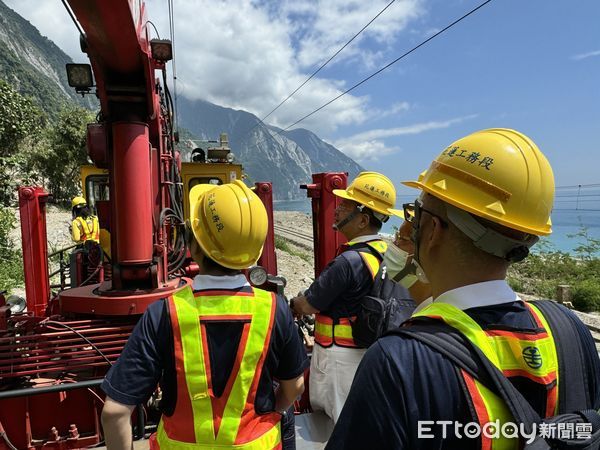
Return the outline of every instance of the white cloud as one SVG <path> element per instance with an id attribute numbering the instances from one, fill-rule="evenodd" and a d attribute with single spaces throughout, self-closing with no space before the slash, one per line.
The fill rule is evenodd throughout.
<path id="1" fill-rule="evenodd" d="M 478 115 L 470 115 L 443 121 L 433 121 L 415 124 L 409 126 L 386 129 L 375 129 L 359 133 L 352 136 L 335 141 L 333 145 L 342 151 L 347 155 L 359 162 L 378 160 L 382 156 L 397 152 L 400 147 L 391 146 L 387 146 L 384 141 L 385 138 L 418 134 L 437 129 L 447 128 L 451 126 L 476 117 Z"/>
<path id="2" fill-rule="evenodd" d="M 300 41 L 298 59 L 302 67 L 308 68 L 325 61 L 388 4 L 390 0 L 373 0 L 369 1 L 359 0 L 287 0 L 284 4 L 284 12 L 293 16 L 295 13 L 301 19 L 296 22 L 297 31 L 303 35 Z M 397 0 L 380 16 L 351 44 L 336 59 L 337 61 L 354 60 L 366 69 L 371 69 L 382 60 L 383 53 L 379 51 L 372 51 L 356 43 L 372 40 L 379 49 L 392 43 L 400 31 L 404 30 L 409 22 L 424 14 L 423 0 Z"/>
<path id="3" fill-rule="evenodd" d="M 371 114 L 371 119 L 381 119 L 386 117 L 398 115 L 409 110 L 411 106 L 408 102 L 404 101 L 405 102 L 398 102 L 393 104 L 389 107 L 385 109 L 379 110 L 373 110 Z"/>
<path id="4" fill-rule="evenodd" d="M 600 56 L 600 50 L 595 50 L 597 51 L 592 51 L 585 53 L 574 55 L 570 59 L 575 60 L 577 61 L 592 57 L 599 56 Z"/>
<path id="5" fill-rule="evenodd" d="M 287 0 L 283 1 L 239 0 L 220 1 L 208 0 L 179 0 L 175 2 L 175 35 L 178 94 L 193 99 L 204 99 L 223 106 L 246 110 L 263 117 L 307 78 L 310 73 L 370 20 L 390 0 Z M 423 14 L 422 0 L 397 0 L 355 41 L 332 62 L 331 66 L 350 61 L 360 63 L 360 72 L 379 63 L 400 31 L 411 21 Z M 7 0 L 8 5 L 25 17 L 77 61 L 86 61 L 80 50 L 76 29 L 60 1 Z M 356 81 L 354 76 L 348 77 L 348 85 L 345 79 L 327 78 L 319 74 L 266 121 L 284 128 L 338 95 Z M 319 133 L 331 132 L 340 126 L 363 123 L 370 113 L 368 97 L 348 94 L 299 125 Z M 148 11 L 147 16 L 158 28 L 163 39 L 169 36 L 168 5 L 164 0 L 147 0 Z"/>

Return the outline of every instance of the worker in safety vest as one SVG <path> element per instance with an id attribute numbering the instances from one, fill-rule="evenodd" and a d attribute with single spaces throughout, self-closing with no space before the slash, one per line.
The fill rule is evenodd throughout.
<path id="1" fill-rule="evenodd" d="M 100 236 L 100 229 L 98 217 L 93 214 L 87 205 L 86 200 L 82 197 L 78 196 L 73 198 L 71 204 L 73 221 L 72 219 L 71 228 L 72 240 L 79 244 L 85 244 L 88 240 L 99 244 Z"/>
<path id="2" fill-rule="evenodd" d="M 415 203 L 405 205 L 405 217 L 413 226 L 414 257 L 418 277 L 431 285 L 433 301 L 420 304 L 408 324 L 435 325 L 444 322 L 469 339 L 502 371 L 542 418 L 555 415 L 562 400 L 558 398 L 561 376 L 557 361 L 557 344 L 581 352 L 586 364 L 579 368 L 586 376 L 590 405 L 581 405 L 581 409 L 600 407 L 600 361 L 590 332 L 567 308 L 559 312 L 573 322 L 573 342 L 557 342 L 545 318 L 538 308 L 520 299 L 505 281 L 509 265 L 524 259 L 539 237 L 551 234 L 551 214 L 554 196 L 554 181 L 551 166 L 533 141 L 519 132 L 508 129 L 490 129 L 473 133 L 449 145 L 417 179 L 404 184 L 423 191 Z M 368 350 L 358 370 L 344 409 L 328 443 L 327 449 L 519 449 L 522 445 L 509 422 L 514 422 L 503 400 L 428 345 L 406 336 L 390 335 L 380 339 Z"/>
<path id="3" fill-rule="evenodd" d="M 134 330 L 117 362 L 108 373 L 101 387 L 108 396 L 101 416 L 108 449 L 130 449 L 132 444 L 130 416 L 135 405 L 146 403 L 160 381 L 162 418 L 150 442 L 151 448 L 165 450 L 221 448 L 250 449 L 282 449 L 283 440 L 280 423 L 283 414 L 304 390 L 303 372 L 308 365 L 308 359 L 288 306 L 282 296 L 251 287 L 241 271 L 255 264 L 261 254 L 267 231 L 267 213 L 259 197 L 240 181 L 219 186 L 197 184 L 190 190 L 190 253 L 201 269 L 191 285 L 149 307 Z M 278 388 L 274 390 L 274 380 L 278 380 Z"/>
<path id="4" fill-rule="evenodd" d="M 386 244 L 377 233 L 390 216 L 388 209 L 394 206 L 396 196 L 394 186 L 388 178 L 377 172 L 361 172 L 351 183 L 346 190 L 333 190 L 334 194 L 342 199 L 336 211 L 334 228 L 348 238 L 348 243 L 343 245 L 337 257 L 329 263 L 304 294 L 292 299 L 291 306 L 297 315 L 315 314 L 315 346 L 311 357 L 310 386 L 310 402 L 313 409 L 322 410 L 335 422 L 338 418 L 350 388 L 356 370 L 365 350 L 353 342 L 351 321 L 357 314 L 361 299 L 369 293 L 387 248 Z"/>

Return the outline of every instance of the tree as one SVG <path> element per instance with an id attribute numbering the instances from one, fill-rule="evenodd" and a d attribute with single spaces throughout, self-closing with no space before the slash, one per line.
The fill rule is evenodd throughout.
<path id="1" fill-rule="evenodd" d="M 80 166 L 89 163 L 86 148 L 86 134 L 87 124 L 94 121 L 94 114 L 87 109 L 75 106 L 66 106 L 59 114 L 57 123 L 48 127 L 46 132 L 45 139 L 36 146 L 35 166 L 45 180 L 44 184 L 56 202 L 67 202 L 80 191 L 79 184 L 79 174 Z"/>
<path id="2" fill-rule="evenodd" d="M 0 205 L 8 206 L 16 197 L 15 193 L 17 185 L 28 182 L 36 178 L 30 163 L 30 149 L 32 145 L 39 137 L 46 122 L 46 116 L 40 109 L 36 107 L 30 99 L 23 96 L 17 92 L 3 80 L 0 79 Z"/>
<path id="3" fill-rule="evenodd" d="M 46 117 L 42 111 L 34 105 L 30 99 L 23 96 L 17 92 L 9 85 L 5 81 L 0 79 L 0 157 L 8 157 L 14 155 L 17 151 L 19 146 L 26 137 L 35 134 L 39 134 L 46 121 Z"/>

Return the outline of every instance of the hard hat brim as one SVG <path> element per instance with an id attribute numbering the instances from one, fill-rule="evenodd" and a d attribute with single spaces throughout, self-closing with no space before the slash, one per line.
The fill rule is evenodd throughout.
<path id="1" fill-rule="evenodd" d="M 390 215 L 394 215 L 401 218 L 401 219 L 405 219 L 404 211 L 402 210 L 390 208 L 388 208 L 388 211 Z"/>
<path id="2" fill-rule="evenodd" d="M 458 208 L 466 211 L 476 216 L 490 220 L 492 219 L 486 217 L 479 211 L 469 205 L 465 204 L 439 192 L 433 190 L 429 187 L 418 181 L 405 181 L 401 183 L 407 186 L 419 189 L 433 196 Z M 495 221 L 501 225 L 510 228 L 526 233 L 533 234 L 539 236 L 549 236 L 552 232 L 551 225 L 546 229 L 542 229 L 522 226 L 497 218 Z"/>
<path id="3" fill-rule="evenodd" d="M 355 201 L 354 199 L 347 194 L 346 190 L 340 189 L 335 189 L 332 191 L 335 196 L 343 198 L 349 200 Z"/>

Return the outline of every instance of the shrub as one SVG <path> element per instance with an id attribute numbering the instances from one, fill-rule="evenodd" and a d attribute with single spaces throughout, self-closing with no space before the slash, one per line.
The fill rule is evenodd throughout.
<path id="1" fill-rule="evenodd" d="M 596 278 L 589 278 L 574 284 L 573 289 L 573 304 L 577 310 L 588 312 L 600 310 L 600 281 Z"/>
<path id="2" fill-rule="evenodd" d="M 10 231 L 14 228 L 15 222 L 15 216 L 12 210 L 0 206 L 0 291 L 9 291 L 15 287 L 23 285 L 23 277 L 22 258 L 20 252 L 14 249 L 14 244 L 9 235 Z"/>

